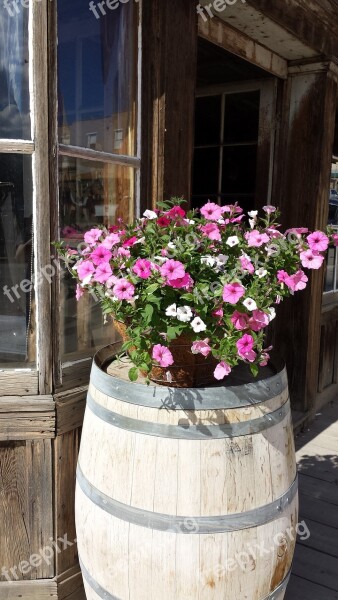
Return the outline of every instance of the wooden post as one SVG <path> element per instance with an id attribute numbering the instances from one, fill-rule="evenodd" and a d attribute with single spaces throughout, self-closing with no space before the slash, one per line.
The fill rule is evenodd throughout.
<path id="1" fill-rule="evenodd" d="M 278 176 L 275 180 L 275 193 L 272 200 L 282 209 L 283 227 L 304 226 L 312 230 L 325 228 L 327 223 L 330 178 L 337 98 L 337 80 L 334 66 L 329 63 L 307 64 L 290 68 L 288 81 L 285 88 L 278 150 L 276 158 Z M 320 325 L 324 269 L 310 273 L 308 290 L 285 302 L 279 309 L 279 322 L 276 326 L 277 349 L 282 352 L 287 362 L 291 394 L 295 408 L 302 410 L 310 410 L 314 408 L 317 394 L 320 345 Z"/>
<path id="2" fill-rule="evenodd" d="M 142 4 L 142 123 L 141 129 L 142 159 L 141 184 L 141 210 L 145 207 L 156 206 L 157 201 L 174 196 L 182 196 L 190 200 L 191 170 L 193 151 L 195 86 L 197 51 L 197 16 L 195 3 L 190 0 L 153 0 Z"/>

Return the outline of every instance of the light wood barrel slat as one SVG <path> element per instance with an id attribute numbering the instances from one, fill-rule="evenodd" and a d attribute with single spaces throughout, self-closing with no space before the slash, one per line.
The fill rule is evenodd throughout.
<path id="1" fill-rule="evenodd" d="M 157 385 L 146 386 L 144 382 L 132 383 L 127 381 L 128 361 L 113 361 L 114 346 L 100 352 L 94 360 L 78 465 L 76 503 L 77 538 L 88 600 L 100 598 L 126 600 L 283 600 L 294 552 L 298 511 L 297 479 L 290 406 L 285 368 L 266 369 L 262 381 L 244 383 L 238 374 L 228 384 L 204 389 L 173 390 Z"/>

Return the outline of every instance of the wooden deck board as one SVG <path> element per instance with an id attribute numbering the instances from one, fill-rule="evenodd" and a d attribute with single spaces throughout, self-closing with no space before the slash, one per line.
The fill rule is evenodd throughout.
<path id="1" fill-rule="evenodd" d="M 297 437 L 296 444 L 300 493 L 300 521 L 304 520 L 310 532 L 310 538 L 302 540 L 298 539 L 291 580 L 284 600 L 338 600 L 338 446 L 338 399 L 322 410 L 313 424 Z"/>

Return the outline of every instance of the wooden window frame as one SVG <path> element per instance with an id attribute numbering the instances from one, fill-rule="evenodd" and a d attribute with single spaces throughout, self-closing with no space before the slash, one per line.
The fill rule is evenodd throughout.
<path id="1" fill-rule="evenodd" d="M 57 2 L 48 3 L 48 30 L 49 48 L 48 59 L 49 81 L 49 154 L 50 190 L 51 206 L 51 225 L 52 239 L 59 239 L 59 156 L 65 156 L 84 160 L 95 161 L 133 168 L 135 177 L 134 192 L 134 213 L 140 217 L 141 139 L 141 77 L 142 55 L 142 0 L 139 0 L 139 4 L 137 78 L 137 107 L 136 156 L 129 156 L 105 152 L 82 147 L 60 144 L 58 140 L 58 127 L 57 116 L 58 112 L 57 93 Z M 60 305 L 61 283 L 60 273 L 57 272 L 52 283 L 52 326 L 54 334 L 52 340 L 52 348 L 53 390 L 62 391 L 85 385 L 88 381 L 94 350 L 88 349 L 88 356 L 72 361 L 62 362 L 60 344 L 61 324 Z"/>

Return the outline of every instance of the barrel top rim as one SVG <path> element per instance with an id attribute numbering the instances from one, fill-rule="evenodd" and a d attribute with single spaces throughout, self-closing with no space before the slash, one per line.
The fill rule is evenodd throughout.
<path id="1" fill-rule="evenodd" d="M 264 379 L 258 379 L 254 382 L 242 383 L 238 385 L 229 385 L 223 384 L 207 387 L 181 388 L 159 385 L 152 382 L 148 385 L 144 383 L 127 381 L 106 372 L 105 369 L 112 359 L 121 350 L 122 342 L 117 342 L 99 350 L 94 356 L 91 380 L 93 384 L 105 393 L 117 393 L 114 398 L 120 398 L 128 402 L 143 405 L 155 406 L 159 403 L 170 400 L 170 404 L 182 404 L 187 410 L 190 405 L 192 409 L 196 408 L 196 400 L 200 404 L 203 411 L 203 404 L 205 409 L 244 406 L 261 403 L 275 397 L 287 388 L 287 375 L 284 361 L 276 356 L 271 364 L 275 373 Z M 125 392 L 131 389 L 133 390 L 133 395 Z"/>

